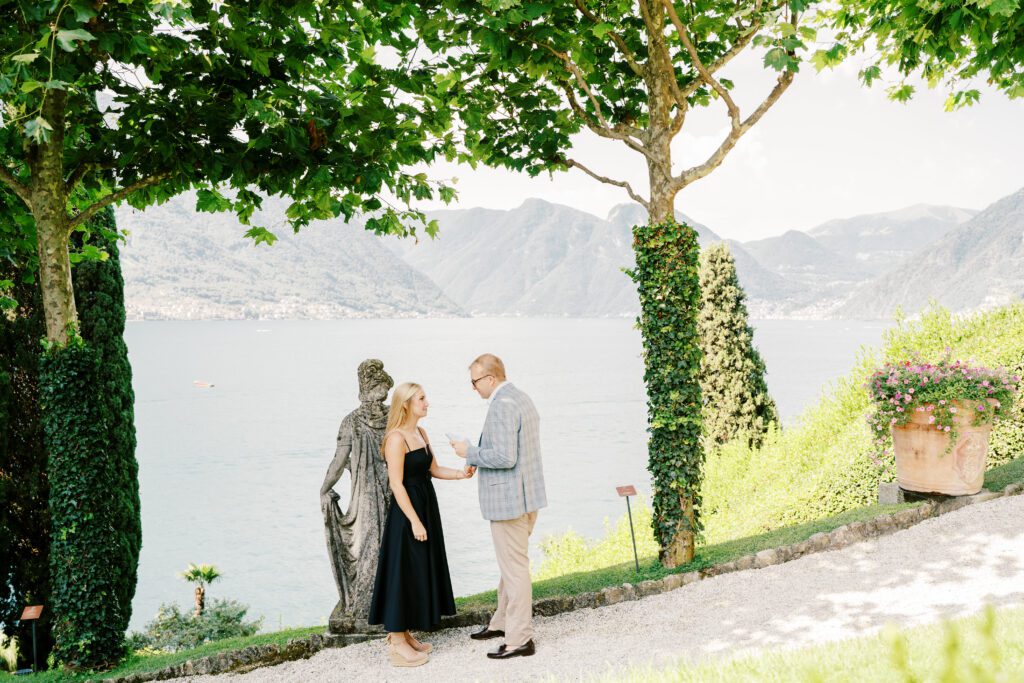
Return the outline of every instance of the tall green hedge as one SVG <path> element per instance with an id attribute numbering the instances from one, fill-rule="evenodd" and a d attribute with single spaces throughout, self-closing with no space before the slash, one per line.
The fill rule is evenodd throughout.
<path id="1" fill-rule="evenodd" d="M 700 261 L 701 304 L 699 318 L 699 332 L 703 352 L 700 378 L 703 400 L 703 427 L 710 446 L 717 446 L 742 435 L 751 446 L 759 448 L 769 427 L 778 423 L 776 406 L 769 394 L 765 378 L 765 365 L 753 342 L 753 329 L 749 326 L 745 294 L 739 282 L 733 257 L 725 243 L 715 243 L 702 250 Z"/>
<path id="2" fill-rule="evenodd" d="M 638 287 L 641 310 L 638 322 L 643 341 L 649 424 L 649 468 L 653 482 L 653 528 L 661 550 L 661 560 L 667 566 L 676 566 L 690 560 L 693 555 L 696 535 L 701 529 L 700 504 L 700 477 L 704 457 L 701 441 L 701 390 L 699 379 L 701 356 L 697 324 L 700 297 L 698 277 L 698 246 L 696 233 L 691 227 L 670 221 L 660 224 L 633 227 L 636 267 L 628 273 Z"/>
<path id="3" fill-rule="evenodd" d="M 130 367 L 123 338 L 124 324 L 123 286 L 116 243 L 112 238 L 113 214 L 108 210 L 87 240 L 105 249 L 110 256 L 106 261 L 83 261 L 74 268 L 76 296 L 81 322 L 81 336 L 66 347 L 45 351 L 40 366 L 40 391 L 45 441 L 49 456 L 51 538 L 52 608 L 54 615 L 55 658 L 72 667 L 103 667 L 120 659 L 136 586 L 141 527 Z"/>
<path id="4" fill-rule="evenodd" d="M 0 262 L 0 278 L 15 283 L 10 294 L 19 304 L 15 310 L 0 314 L 0 464 L 0 617 L 5 635 L 18 637 L 21 643 L 31 643 L 31 625 L 16 623 L 24 606 L 30 604 L 47 605 L 37 626 L 39 656 L 44 660 L 52 648 L 51 623 L 53 612 L 49 602 L 50 569 L 49 564 L 50 524 L 48 510 L 47 454 L 44 448 L 39 403 L 39 381 L 40 341 L 45 334 L 31 258 L 7 248 Z M 20 667 L 28 666 L 31 650 L 26 646 L 21 650 Z"/>

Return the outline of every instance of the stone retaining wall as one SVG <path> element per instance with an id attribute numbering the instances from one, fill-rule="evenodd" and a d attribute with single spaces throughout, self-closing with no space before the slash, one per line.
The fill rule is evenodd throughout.
<path id="1" fill-rule="evenodd" d="M 1017 483 L 997 492 L 983 491 L 973 496 L 959 497 L 940 502 L 929 501 L 918 507 L 839 527 L 830 532 L 816 533 L 804 541 L 778 548 L 768 549 L 698 571 L 671 574 L 659 580 L 648 580 L 633 584 L 627 583 L 569 597 L 554 597 L 534 601 L 533 612 L 539 616 L 548 616 L 580 609 L 605 606 L 667 592 L 704 579 L 731 572 L 762 568 L 790 561 L 806 555 L 842 548 L 852 544 L 907 528 L 927 519 L 951 512 L 966 506 L 1024 492 L 1024 484 Z M 341 647 L 379 637 L 383 634 L 329 633 L 292 640 L 282 647 L 274 644 L 251 647 L 192 660 L 157 671 L 104 680 L 110 683 L 139 683 L 192 675 L 247 671 L 252 669 L 310 657 L 325 647 Z M 488 610 L 474 610 L 443 618 L 441 628 L 455 628 L 486 624 L 492 613 Z"/>

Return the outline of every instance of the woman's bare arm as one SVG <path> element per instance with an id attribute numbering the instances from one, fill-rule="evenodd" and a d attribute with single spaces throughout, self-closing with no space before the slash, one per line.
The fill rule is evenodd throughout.
<path id="1" fill-rule="evenodd" d="M 444 467 L 439 465 L 431 450 L 432 459 L 429 471 L 433 478 L 445 480 L 454 480 L 471 478 L 476 469 L 471 467 L 459 468 Z M 424 430 L 419 429 L 420 436 L 428 446 L 430 442 Z"/>

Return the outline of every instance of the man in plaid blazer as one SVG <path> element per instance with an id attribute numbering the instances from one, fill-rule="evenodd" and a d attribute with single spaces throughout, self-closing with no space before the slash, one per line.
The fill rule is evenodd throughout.
<path id="1" fill-rule="evenodd" d="M 478 447 L 463 441 L 451 443 L 457 454 L 478 470 L 480 507 L 484 518 L 489 520 L 501 576 L 498 587 L 498 606 L 488 625 L 471 634 L 472 639 L 485 639 L 504 636 L 504 644 L 486 655 L 494 660 L 534 654 L 532 615 L 532 585 L 529 572 L 528 542 L 536 521 L 537 510 L 547 505 L 540 451 L 539 417 L 531 398 L 507 381 L 503 361 L 491 354 L 483 354 L 470 365 L 471 383 L 478 394 L 490 403 Z"/>

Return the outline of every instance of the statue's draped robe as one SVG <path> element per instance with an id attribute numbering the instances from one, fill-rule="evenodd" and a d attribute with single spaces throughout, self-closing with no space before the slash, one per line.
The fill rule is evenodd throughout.
<path id="1" fill-rule="evenodd" d="M 323 508 L 327 543 L 340 600 L 341 613 L 365 620 L 369 608 L 376 571 L 382 531 L 388 510 L 390 495 L 386 462 L 380 452 L 386 424 L 384 415 L 373 415 L 363 406 L 344 417 L 339 430 L 337 450 L 339 454 L 351 449 L 345 467 L 350 472 L 352 488 L 351 501 L 346 511 L 342 511 L 336 499 Z"/>

